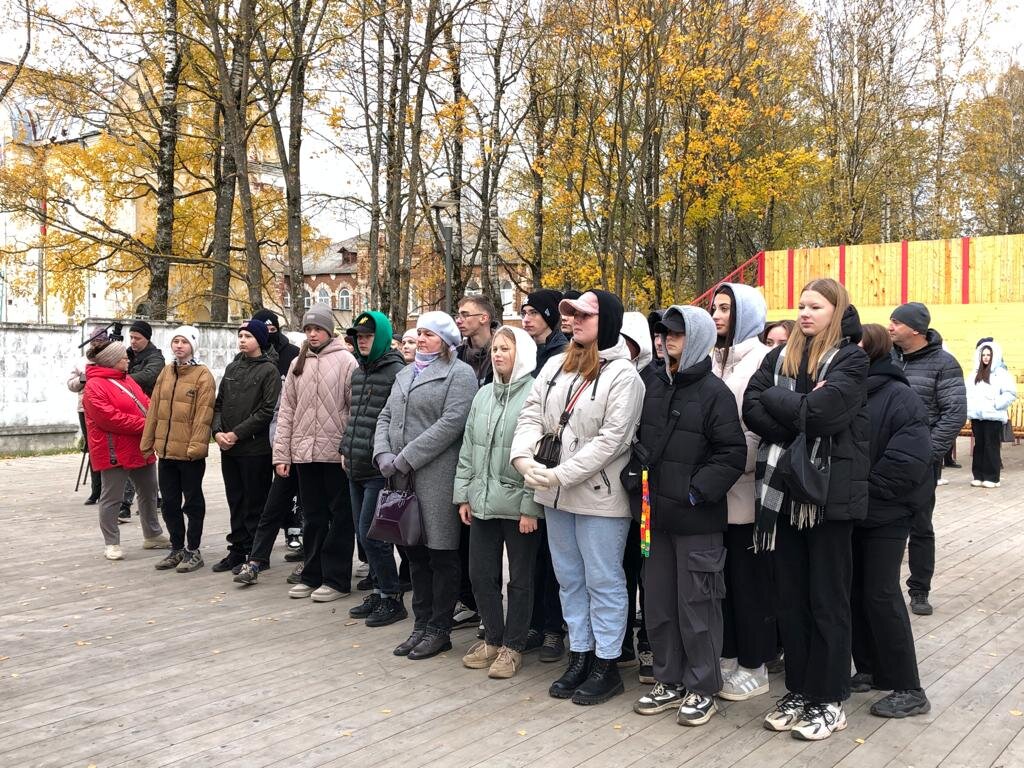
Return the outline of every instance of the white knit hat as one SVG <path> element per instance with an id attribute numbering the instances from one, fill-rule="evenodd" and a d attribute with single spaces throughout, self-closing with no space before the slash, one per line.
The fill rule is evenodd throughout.
<path id="1" fill-rule="evenodd" d="M 175 329 L 172 334 L 171 338 L 172 342 L 174 338 L 180 336 L 186 339 L 190 344 L 192 348 L 192 358 L 198 358 L 199 346 L 198 342 L 199 334 L 198 329 L 190 325 L 182 325 Z"/>
<path id="2" fill-rule="evenodd" d="M 431 311 L 421 314 L 417 321 L 417 329 L 425 329 L 440 337 L 445 343 L 452 347 L 457 347 L 461 340 L 461 334 L 452 317 L 443 311 Z"/>

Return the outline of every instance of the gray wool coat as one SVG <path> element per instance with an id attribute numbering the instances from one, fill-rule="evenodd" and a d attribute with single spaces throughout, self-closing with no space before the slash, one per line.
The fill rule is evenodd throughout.
<path id="1" fill-rule="evenodd" d="M 463 435 L 471 405 L 478 388 L 476 375 L 471 367 L 453 357 L 450 361 L 434 360 L 413 382 L 414 365 L 406 366 L 396 378 L 389 397 L 378 419 L 374 439 L 374 457 L 390 452 L 402 456 L 414 470 L 414 482 L 423 520 L 427 548 L 442 550 L 458 550 L 461 524 L 456 507 L 452 502 L 454 482 Z"/>

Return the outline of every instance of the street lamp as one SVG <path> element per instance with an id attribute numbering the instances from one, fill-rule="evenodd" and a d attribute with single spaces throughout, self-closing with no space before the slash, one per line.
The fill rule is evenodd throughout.
<path id="1" fill-rule="evenodd" d="M 458 207 L 458 201 L 443 198 L 431 204 L 431 208 L 434 212 L 437 225 L 442 235 L 444 244 L 445 294 L 445 311 L 451 315 L 453 309 L 451 292 L 452 288 L 452 246 L 453 230 L 451 219 Z M 445 224 L 445 218 L 449 220 Z"/>

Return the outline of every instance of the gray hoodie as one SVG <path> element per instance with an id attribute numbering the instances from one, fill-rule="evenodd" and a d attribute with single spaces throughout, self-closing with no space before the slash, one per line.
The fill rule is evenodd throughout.
<path id="1" fill-rule="evenodd" d="M 686 337 L 686 343 L 677 370 L 684 371 L 708 357 L 717 339 L 717 331 L 713 320 L 705 309 L 687 305 L 673 305 L 666 310 L 663 320 L 667 321 L 678 315 L 682 316 Z M 662 332 L 662 339 L 665 344 L 667 334 Z M 672 375 L 667 366 L 668 374 L 671 380 Z"/>

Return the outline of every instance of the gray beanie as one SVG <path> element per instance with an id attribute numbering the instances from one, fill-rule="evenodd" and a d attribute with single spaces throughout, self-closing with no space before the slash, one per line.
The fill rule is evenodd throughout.
<path id="1" fill-rule="evenodd" d="M 451 316 L 442 311 L 430 311 L 420 315 L 415 328 L 430 331 L 441 338 L 445 343 L 452 347 L 456 347 L 461 341 L 461 333 Z"/>
<path id="2" fill-rule="evenodd" d="M 928 331 L 930 324 L 930 313 L 927 307 L 923 303 L 917 302 L 909 302 L 894 309 L 891 315 L 891 319 L 901 323 L 922 334 Z"/>
<path id="3" fill-rule="evenodd" d="M 302 328 L 311 325 L 322 328 L 328 332 L 331 336 L 335 336 L 336 324 L 334 314 L 328 305 L 318 303 L 312 305 L 304 314 L 302 320 Z"/>
<path id="4" fill-rule="evenodd" d="M 112 341 L 101 348 L 95 348 L 87 354 L 87 358 L 91 360 L 95 364 L 102 367 L 113 368 L 123 359 L 127 356 L 126 347 L 120 342 L 116 341 Z"/>

